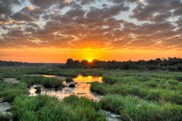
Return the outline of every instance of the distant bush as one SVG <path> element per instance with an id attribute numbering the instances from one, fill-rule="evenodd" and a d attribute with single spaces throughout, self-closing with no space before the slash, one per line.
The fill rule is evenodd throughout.
<path id="1" fill-rule="evenodd" d="M 161 70 L 178 71 L 182 71 L 182 58 L 170 58 L 170 57 L 166 59 L 162 59 L 158 58 L 153 60 L 149 60 L 145 61 L 146 60 L 132 61 L 131 60 L 125 61 L 107 61 L 93 60 L 92 63 L 88 63 L 88 61 L 86 60 L 78 61 L 80 60 L 67 59 L 66 65 L 60 65 L 60 67 L 65 68 L 83 68 L 87 69 L 89 68 L 93 69 L 97 68 L 104 69 L 114 69 L 131 70 Z"/>
<path id="2" fill-rule="evenodd" d="M 91 100 L 87 99 L 83 97 L 79 98 L 75 96 L 72 95 L 72 96 L 65 98 L 64 101 L 65 103 L 72 106 L 73 107 L 74 107 L 73 111 L 77 114 L 77 117 L 79 117 L 80 121 L 106 121 L 105 117 L 104 116 L 100 111 L 100 107 L 101 108 L 99 104 L 100 103 L 94 102 Z"/>

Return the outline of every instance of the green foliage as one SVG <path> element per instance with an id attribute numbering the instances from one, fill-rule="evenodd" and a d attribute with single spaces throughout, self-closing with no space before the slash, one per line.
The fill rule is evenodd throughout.
<path id="1" fill-rule="evenodd" d="M 104 83 L 92 83 L 91 88 L 91 90 L 100 94 L 104 95 L 111 94 L 115 94 L 128 96 L 128 95 L 132 96 L 136 96 L 147 100 L 161 102 L 167 102 L 177 104 L 182 104 L 182 95 L 181 91 L 182 87 L 181 83 L 174 79 L 175 78 L 180 75 L 178 73 L 174 73 L 164 72 L 157 73 L 151 72 L 152 73 L 145 72 L 139 73 L 141 72 L 127 71 L 129 72 L 117 71 L 110 71 L 103 76 L 108 78 L 104 78 Z"/>
<path id="2" fill-rule="evenodd" d="M 114 84 L 118 81 L 115 79 L 107 77 L 103 77 L 103 81 L 107 84 Z"/>
<path id="3" fill-rule="evenodd" d="M 25 85 L 21 84 L 15 84 L 11 85 L 13 84 L 1 83 L 0 86 L 0 97 L 4 97 L 5 100 L 9 102 L 12 102 L 13 101 L 15 97 L 22 95 L 24 95 L 28 94 L 28 91 Z"/>
<path id="4" fill-rule="evenodd" d="M 55 67 L 50 66 L 34 67 L 0 67 L 0 97 L 4 97 L 6 101 L 11 102 L 13 101 L 13 112 L 14 120 L 25 121 L 94 121 L 106 121 L 103 115 L 100 111 L 101 107 L 108 110 L 115 112 L 121 115 L 123 121 L 182 121 L 182 90 L 182 77 L 180 72 L 155 71 L 146 71 L 132 70 L 124 71 L 120 70 L 82 69 L 62 69 Z M 79 74 L 88 75 L 103 75 L 103 83 L 99 83 L 97 82 L 91 83 L 91 90 L 105 96 L 99 103 L 94 102 L 84 98 L 80 98 L 73 96 L 67 98 L 61 102 L 57 99 L 52 97 L 45 96 L 41 96 L 33 97 L 23 96 L 28 94 L 26 87 L 34 84 L 38 84 L 42 85 L 47 88 L 62 88 L 62 79 L 51 78 L 43 77 L 38 74 L 44 74 L 61 76 L 68 77 L 67 81 L 71 81 L 71 77 L 75 77 Z M 3 81 L 6 77 L 11 78 L 15 78 L 20 81 L 20 84 L 8 84 Z M 0 116 L 0 120 L 8 120 L 8 117 Z M 13 99 L 18 96 L 15 101 Z M 41 88 L 37 87 L 39 89 Z"/>
<path id="5" fill-rule="evenodd" d="M 99 110 L 100 110 L 100 106 L 97 102 L 93 102 L 93 101 L 82 97 L 80 98 L 77 97 L 73 95 L 71 96 L 70 96 L 64 99 L 64 102 L 67 104 L 72 106 L 73 107 L 75 108 L 73 109 L 75 113 L 76 113 L 80 120 L 81 121 L 81 120 L 86 121 L 105 121 L 105 119 L 103 115 Z"/>
<path id="6" fill-rule="evenodd" d="M 90 87 L 91 91 L 92 91 L 102 95 L 104 95 L 108 93 L 109 86 L 108 88 L 109 85 L 105 84 L 102 84 L 97 82 L 93 82 L 91 85 L 91 89 Z"/>
<path id="7" fill-rule="evenodd" d="M 54 78 L 48 78 L 40 76 L 22 76 L 18 78 L 20 81 L 27 84 L 27 86 L 30 86 L 34 84 L 40 84 L 47 88 L 59 88 L 63 87 L 63 83 L 62 85 L 63 81 L 62 80 Z"/>
<path id="8" fill-rule="evenodd" d="M 113 95 L 109 95 L 105 97 L 100 101 L 102 108 L 112 111 L 121 115 L 122 119 L 128 121 L 132 120 L 135 121 L 181 121 L 182 117 L 182 107 L 178 105 L 166 104 L 159 104 L 152 102 L 146 101 L 142 99 L 136 98 L 138 97 L 128 96 Z"/>
<path id="9" fill-rule="evenodd" d="M 16 99 L 13 104 L 14 120 L 29 121 L 105 121 L 104 115 L 99 112 L 99 107 L 93 102 L 89 100 L 84 98 L 80 98 L 73 96 L 71 96 L 65 99 L 64 102 L 60 102 L 57 98 L 53 97 L 45 96 L 38 95 L 40 96 L 32 97 L 23 96 L 16 98 Z"/>
<path id="10" fill-rule="evenodd" d="M 11 119 L 11 115 L 9 114 L 1 114 L 0 112 L 0 121 L 10 121 Z"/>
<path id="11" fill-rule="evenodd" d="M 180 82 L 182 82 L 182 75 L 178 75 L 174 77 L 176 78 L 175 79 L 179 81 Z"/>
<path id="12" fill-rule="evenodd" d="M 36 93 L 41 93 L 41 86 L 36 86 L 35 89 L 36 89 Z"/>
<path id="13" fill-rule="evenodd" d="M 66 82 L 73 82 L 73 79 L 71 77 L 67 77 L 66 80 Z"/>

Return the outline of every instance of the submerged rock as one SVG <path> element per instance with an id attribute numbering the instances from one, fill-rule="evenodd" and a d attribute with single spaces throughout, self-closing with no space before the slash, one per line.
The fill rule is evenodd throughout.
<path id="1" fill-rule="evenodd" d="M 75 82 L 69 82 L 71 83 L 67 83 L 68 87 L 73 88 L 75 87 L 77 83 Z"/>
<path id="2" fill-rule="evenodd" d="M 68 87 L 73 88 L 75 87 L 75 84 L 69 84 Z"/>
<path id="3" fill-rule="evenodd" d="M 2 102 L 4 103 L 0 103 L 0 112 L 4 112 L 10 110 L 11 109 L 11 105 L 7 102 Z"/>
<path id="4" fill-rule="evenodd" d="M 122 121 L 121 118 L 121 116 L 117 114 L 113 113 L 109 111 L 103 110 L 105 115 L 107 119 L 107 121 Z"/>

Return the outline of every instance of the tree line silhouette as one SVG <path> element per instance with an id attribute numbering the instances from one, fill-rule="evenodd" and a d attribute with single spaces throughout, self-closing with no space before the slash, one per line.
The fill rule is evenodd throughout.
<path id="1" fill-rule="evenodd" d="M 67 60 L 66 64 L 52 64 L 34 63 L 20 62 L 8 61 L 4 61 L 0 60 L 0 67 L 3 66 L 35 66 L 42 65 L 40 66 L 49 65 L 54 65 L 58 66 L 62 68 L 82 68 L 91 69 L 95 68 L 104 69 L 114 69 L 131 70 L 157 70 L 181 71 L 182 73 L 182 58 L 175 58 L 177 57 L 172 58 L 168 57 L 170 58 L 159 58 L 152 60 L 147 60 L 149 61 L 144 60 L 134 61 L 128 60 L 130 61 L 114 61 L 116 60 L 111 61 L 107 61 L 93 60 L 92 62 L 88 62 L 87 60 L 78 61 L 80 60 L 67 59 Z"/>
<path id="2" fill-rule="evenodd" d="M 41 63 L 31 63 L 23 62 L 9 61 L 4 61 L 0 60 L 0 66 L 31 66 L 44 65 Z"/>
<path id="3" fill-rule="evenodd" d="M 92 69 L 93 68 L 110 69 L 114 69 L 131 70 L 129 69 L 138 70 L 163 70 L 178 71 L 182 71 L 182 58 L 175 58 L 177 57 L 172 58 L 168 57 L 170 58 L 159 58 L 152 60 L 145 61 L 145 60 L 134 61 L 128 60 L 130 61 L 122 61 L 124 62 L 118 61 L 114 61 L 116 60 L 111 61 L 107 61 L 93 60 L 91 63 L 86 60 L 78 61 L 80 60 L 67 59 L 67 61 L 65 65 L 60 67 L 67 68 L 88 68 Z"/>

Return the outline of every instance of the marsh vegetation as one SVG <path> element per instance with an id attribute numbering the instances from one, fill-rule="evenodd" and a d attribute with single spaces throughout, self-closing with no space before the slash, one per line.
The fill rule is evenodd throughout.
<path id="1" fill-rule="evenodd" d="M 0 98 L 4 98 L 2 102 L 7 102 L 12 105 L 11 109 L 4 112 L 0 111 L 0 120 L 5 121 L 12 119 L 14 121 L 106 121 L 107 119 L 104 110 L 106 110 L 120 115 L 120 120 L 125 121 L 182 121 L 182 77 L 181 72 L 157 71 L 142 71 L 130 70 L 126 71 L 118 70 L 90 69 L 63 69 L 53 66 L 22 66 L 18 67 L 0 67 Z M 70 83 L 83 81 L 90 76 L 102 77 L 102 84 L 99 80 L 90 82 L 86 81 L 92 93 L 96 93 L 102 97 L 97 101 L 80 96 L 70 95 L 61 100 L 56 97 L 40 93 L 35 96 L 30 96 L 28 91 L 32 85 L 38 85 L 35 89 L 41 91 L 42 88 L 49 90 L 53 90 L 57 92 L 61 91 L 68 87 L 63 83 Z M 75 77 L 79 77 L 81 80 L 75 80 Z M 17 83 L 11 83 L 13 78 Z M 4 115 L 4 113 L 11 113 L 11 115 Z M 78 85 L 77 83 L 73 89 L 74 90 Z M 55 75 L 53 76 L 44 76 L 42 75 Z M 83 78 L 78 76 L 82 74 Z M 7 78 L 12 79 L 8 81 Z"/>

